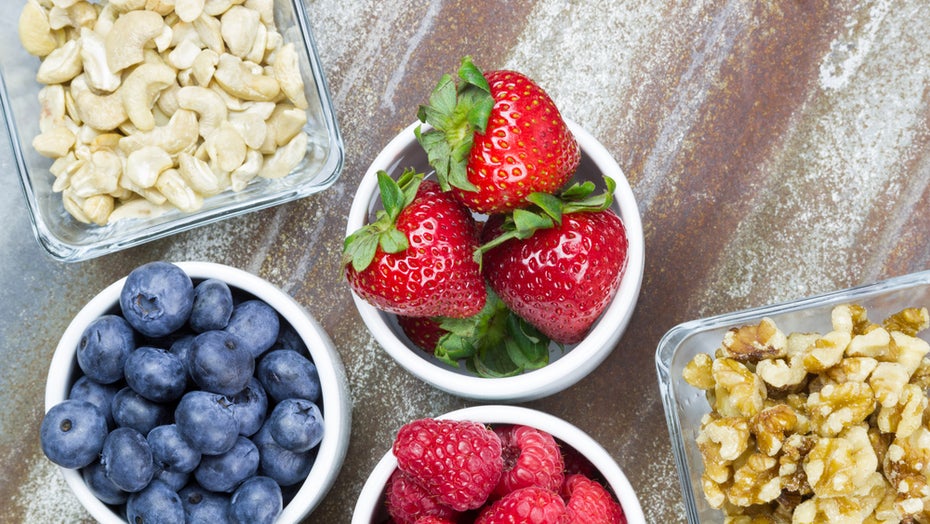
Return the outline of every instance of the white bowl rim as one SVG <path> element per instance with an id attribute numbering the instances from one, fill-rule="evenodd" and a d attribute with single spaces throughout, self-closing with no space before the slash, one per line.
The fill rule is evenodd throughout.
<path id="1" fill-rule="evenodd" d="M 455 410 L 436 417 L 442 419 L 478 421 L 487 424 L 511 424 L 528 425 L 547 432 L 576 449 L 595 465 L 608 483 L 619 500 L 628 524 L 645 524 L 644 513 L 635 491 L 620 467 L 605 449 L 589 435 L 576 426 L 556 416 L 527 407 L 507 405 L 479 405 Z M 390 449 L 377 463 L 362 488 L 353 513 L 352 524 L 370 524 L 372 505 L 379 503 L 385 486 L 391 474 L 397 466 L 397 461 Z M 584 445 L 584 449 L 579 449 L 579 445 Z"/>
<path id="2" fill-rule="evenodd" d="M 335 482 L 347 452 L 351 429 L 351 409 L 344 368 L 331 340 L 315 319 L 295 300 L 275 285 L 249 272 L 218 263 L 198 261 L 172 262 L 186 272 L 192 279 L 217 278 L 266 302 L 285 318 L 306 343 L 320 376 L 323 408 L 326 427 L 335 429 L 324 432 L 315 463 L 308 477 L 279 516 L 277 523 L 298 522 L 316 508 Z M 118 303 L 118 297 L 127 277 L 123 277 L 110 285 L 91 299 L 75 316 L 62 336 L 53 355 L 49 370 L 45 394 L 45 412 L 67 397 L 76 346 L 85 326 L 94 319 L 104 314 Z M 78 470 L 58 467 L 67 483 L 79 500 L 95 519 L 104 524 L 126 524 L 125 520 L 120 517 L 90 491 Z M 294 321 L 296 318 L 305 321 L 306 325 Z"/>
<path id="3" fill-rule="evenodd" d="M 352 292 L 353 300 L 364 322 L 384 348 L 403 368 L 420 379 L 446 392 L 475 400 L 518 402 L 537 399 L 567 388 L 583 378 L 603 362 L 614 348 L 632 317 L 641 287 L 644 269 L 644 236 L 637 202 L 627 179 L 619 165 L 599 141 L 574 121 L 564 119 L 585 153 L 603 173 L 612 177 L 617 184 L 613 195 L 628 235 L 628 262 L 616 297 L 584 340 L 547 366 L 512 377 L 486 378 L 466 374 L 426 359 L 414 352 L 386 326 L 382 312 Z M 414 130 L 421 122 L 413 122 L 391 140 L 373 161 L 360 183 L 351 207 L 346 228 L 347 236 L 367 222 L 371 198 L 365 196 L 377 194 L 377 170 L 392 168 L 390 164 L 414 139 Z M 606 345 L 609 351 L 600 351 Z"/>

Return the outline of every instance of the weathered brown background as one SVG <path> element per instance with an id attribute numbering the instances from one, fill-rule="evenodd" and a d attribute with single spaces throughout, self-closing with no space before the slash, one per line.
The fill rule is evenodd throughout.
<path id="1" fill-rule="evenodd" d="M 346 144 L 346 165 L 339 183 L 322 194 L 84 263 L 60 264 L 45 256 L 32 236 L 7 146 L 0 146 L 0 179 L 8 190 L 0 193 L 0 431 L 0 520 L 7 522 L 73 522 L 88 518 L 39 449 L 37 434 L 43 406 L 44 378 L 56 341 L 83 302 L 139 264 L 155 259 L 216 261 L 254 272 L 288 291 L 318 318 L 338 347 L 347 370 L 355 406 L 352 442 L 340 478 L 310 522 L 348 522 L 362 483 L 402 423 L 414 417 L 435 415 L 469 404 L 419 383 L 387 358 L 367 334 L 340 276 L 339 255 L 349 204 L 363 172 L 383 145 L 410 122 L 440 74 L 455 70 L 461 56 L 469 53 L 482 68 L 513 68 L 527 73 L 548 90 L 564 113 L 598 137 L 626 171 L 639 202 L 646 235 L 646 267 L 638 308 L 626 333 L 609 359 L 587 378 L 565 392 L 527 405 L 568 419 L 599 440 L 623 468 L 640 497 L 649 522 L 683 522 L 679 490 L 655 376 L 654 353 L 660 337 L 676 323 L 699 317 L 809 295 L 924 269 L 930 262 L 927 207 L 930 176 L 928 81 L 930 67 L 930 7 L 919 1 L 863 0 L 811 1 L 792 0 L 679 2 L 637 1 L 308 0 L 308 8 Z"/>

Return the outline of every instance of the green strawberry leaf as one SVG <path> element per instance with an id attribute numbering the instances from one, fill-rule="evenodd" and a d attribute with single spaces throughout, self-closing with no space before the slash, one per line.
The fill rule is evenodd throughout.
<path id="1" fill-rule="evenodd" d="M 375 212 L 375 220 L 352 233 L 344 240 L 342 258 L 343 265 L 350 264 L 357 273 L 364 270 L 373 262 L 379 247 L 386 253 L 401 253 L 410 246 L 405 234 L 396 228 L 396 220 L 402 210 L 412 202 L 424 176 L 407 167 L 396 182 L 384 171 L 377 172 L 379 190 L 384 209 Z"/>
<path id="2" fill-rule="evenodd" d="M 484 133 L 494 102 L 487 80 L 467 55 L 462 61 L 458 75 L 458 84 L 451 75 L 445 74 L 430 94 L 427 105 L 420 105 L 417 113 L 418 119 L 433 128 L 425 131 L 418 127 L 415 132 L 418 141 L 426 152 L 429 163 L 436 170 L 437 178 L 443 190 L 448 191 L 452 186 L 467 191 L 477 191 L 476 187 L 467 179 L 467 162 L 476 132 Z"/>
<path id="3" fill-rule="evenodd" d="M 496 294 L 489 288 L 485 307 L 476 316 L 465 318 L 439 318 L 440 327 L 449 332 L 441 337 L 433 353 L 438 359 L 451 366 L 458 367 L 464 362 L 466 368 L 479 376 L 488 377 L 512 376 L 529 369 L 536 369 L 548 363 L 548 353 L 549 339 L 508 309 Z"/>

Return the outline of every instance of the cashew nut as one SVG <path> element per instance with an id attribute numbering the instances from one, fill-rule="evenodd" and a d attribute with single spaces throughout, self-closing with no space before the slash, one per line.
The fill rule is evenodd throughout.
<path id="1" fill-rule="evenodd" d="M 155 126 L 155 118 L 152 111 L 156 98 L 160 92 L 174 83 L 176 76 L 175 71 L 168 65 L 144 63 L 136 68 L 127 76 L 118 92 L 121 96 L 123 106 L 132 124 L 142 131 L 151 131 Z"/>
<path id="2" fill-rule="evenodd" d="M 212 195 L 219 192 L 221 188 L 217 175 L 206 162 L 190 154 L 182 153 L 178 158 L 178 172 L 186 183 L 195 191 L 204 195 Z"/>
<path id="3" fill-rule="evenodd" d="M 228 10 L 233 6 L 243 3 L 244 0 L 206 0 L 204 8 L 205 13 L 211 16 L 219 16 Z"/>
<path id="4" fill-rule="evenodd" d="M 167 169 L 174 165 L 174 161 L 168 153 L 162 149 L 157 147 L 147 146 L 130 153 L 126 160 L 125 174 L 135 185 L 146 188 L 154 186 L 160 174 Z"/>
<path id="5" fill-rule="evenodd" d="M 83 198 L 101 194 L 108 194 L 117 190 L 120 174 L 122 170 L 122 162 L 115 153 L 106 151 L 99 151 L 92 154 L 89 160 L 82 161 L 78 168 L 70 174 L 70 189 L 75 196 Z"/>
<path id="6" fill-rule="evenodd" d="M 134 134 L 121 138 L 119 144 L 120 149 L 128 154 L 145 146 L 152 146 L 160 148 L 173 156 L 196 144 L 199 137 L 199 127 L 196 114 L 190 110 L 179 109 L 172 116 L 166 125 L 157 127 L 148 132 Z"/>
<path id="7" fill-rule="evenodd" d="M 268 129 L 264 144 L 260 149 L 262 152 L 267 154 L 272 152 L 277 148 L 291 141 L 293 137 L 302 131 L 303 127 L 307 122 L 307 116 L 305 111 L 299 110 L 287 104 L 280 104 L 275 109 L 272 115 L 267 121 Z"/>
<path id="8" fill-rule="evenodd" d="M 205 149 L 211 161 L 211 165 L 215 167 L 221 172 L 230 172 L 241 166 L 246 157 L 247 147 L 243 139 L 236 129 L 228 122 L 223 122 L 221 126 L 205 139 Z"/>
<path id="9" fill-rule="evenodd" d="M 81 57 L 81 39 L 69 41 L 46 56 L 39 66 L 36 76 L 37 81 L 46 85 L 64 83 L 69 81 L 79 74 L 80 74 L 83 68 Z"/>
<path id="10" fill-rule="evenodd" d="M 253 48 L 260 24 L 260 13 L 241 6 L 233 6 L 223 13 L 220 18 L 221 26 L 221 34 L 229 52 L 243 59 Z"/>
<path id="11" fill-rule="evenodd" d="M 113 73 L 108 65 L 104 38 L 94 30 L 84 27 L 81 30 L 81 57 L 87 85 L 93 90 L 99 93 L 112 93 L 121 85 L 121 77 Z"/>
<path id="12" fill-rule="evenodd" d="M 123 220 L 133 218 L 147 219 L 159 216 L 173 209 L 170 205 L 156 204 L 144 198 L 134 198 L 136 199 L 126 200 L 116 207 L 110 215 L 107 223 L 110 224 Z"/>
<path id="13" fill-rule="evenodd" d="M 98 14 L 96 8 L 90 3 L 84 0 L 78 0 L 66 6 L 59 4 L 54 5 L 48 12 L 50 28 L 55 29 L 61 29 L 67 27 L 71 27 L 77 29 L 84 27 L 92 27 L 97 19 Z"/>
<path id="14" fill-rule="evenodd" d="M 100 35 L 104 38 L 109 33 L 119 14 L 111 3 L 106 3 L 100 11 L 97 17 L 97 19 L 92 28 Z"/>
<path id="15" fill-rule="evenodd" d="M 80 121 L 100 131 L 109 131 L 117 128 L 128 118 L 121 100 L 121 96 L 118 91 L 107 95 L 97 95 L 90 90 L 82 73 L 72 80 L 70 86 L 70 92 L 74 102 L 74 110 Z"/>
<path id="16" fill-rule="evenodd" d="M 46 132 L 64 124 L 66 112 L 65 99 L 65 90 L 63 86 L 59 84 L 43 87 L 39 92 L 38 99 L 41 107 L 41 111 L 39 119 L 39 126 L 40 132 Z"/>
<path id="17" fill-rule="evenodd" d="M 309 139 L 306 133 L 301 132 L 288 143 L 284 146 L 279 148 L 271 155 L 266 158 L 260 176 L 271 179 L 284 177 L 296 168 L 303 160 L 306 156 Z"/>
<path id="18" fill-rule="evenodd" d="M 214 76 L 219 59 L 219 55 L 211 49 L 204 49 L 198 54 L 190 68 L 193 77 L 197 84 L 205 87 L 210 84 Z"/>
<path id="19" fill-rule="evenodd" d="M 18 31 L 21 44 L 26 51 L 35 56 L 42 57 L 46 56 L 58 47 L 58 42 L 53 34 L 47 11 L 35 0 L 27 0 L 20 14 L 18 22 Z"/>
<path id="20" fill-rule="evenodd" d="M 274 75 L 280 86 L 282 91 L 293 104 L 299 109 L 306 110 L 309 106 L 304 91 L 304 83 L 299 70 L 298 54 L 293 43 L 287 43 L 276 51 L 273 66 Z"/>
<path id="21" fill-rule="evenodd" d="M 231 94 L 246 100 L 267 101 L 275 99 L 280 92 L 280 87 L 274 77 L 260 74 L 253 73 L 246 63 L 231 54 L 225 53 L 220 56 L 218 65 L 214 77 L 218 84 L 225 90 Z"/>
<path id="22" fill-rule="evenodd" d="M 32 145 L 37 152 L 42 155 L 49 158 L 59 158 L 65 156 L 70 150 L 75 143 L 76 139 L 74 134 L 67 126 L 61 125 L 38 135 L 32 140 Z"/>
<path id="23" fill-rule="evenodd" d="M 192 212 L 201 208 L 203 204 L 203 199 L 199 194 L 186 184 L 183 178 L 176 169 L 169 169 L 161 173 L 156 183 L 156 187 L 165 197 L 170 203 L 182 211 L 188 212 Z"/>
<path id="24" fill-rule="evenodd" d="M 156 104 L 160 111 L 162 113 L 170 118 L 180 107 L 177 96 L 181 88 L 181 86 L 176 82 L 174 82 L 163 90 L 158 97 Z"/>
<path id="25" fill-rule="evenodd" d="M 102 227 L 107 224 L 108 218 L 114 209 L 115 205 L 114 198 L 106 194 L 88 196 L 84 201 L 81 207 L 86 217 L 92 222 Z"/>
<path id="26" fill-rule="evenodd" d="M 199 114 L 199 126 L 200 135 L 205 138 L 214 132 L 222 122 L 227 121 L 228 113 L 227 108 L 222 98 L 214 91 L 205 87 L 193 86 L 185 86 L 178 91 L 177 98 L 179 107 L 193 111 Z"/>
<path id="27" fill-rule="evenodd" d="M 147 0 L 145 3 L 144 9 L 156 12 L 163 17 L 165 17 L 174 12 L 175 6 L 175 0 Z"/>
<path id="28" fill-rule="evenodd" d="M 203 13 L 204 7 L 204 0 L 176 0 L 175 11 L 181 20 L 185 22 L 192 22 L 198 18 Z"/>
<path id="29" fill-rule="evenodd" d="M 166 60 L 169 65 L 179 70 L 191 68 L 195 60 L 201 52 L 201 48 L 195 43 L 189 40 L 183 40 L 176 45 L 172 51 L 168 53 Z"/>
<path id="30" fill-rule="evenodd" d="M 239 168 L 232 171 L 230 175 L 231 188 L 237 192 L 244 190 L 247 186 L 260 172 L 264 163 L 264 155 L 258 151 L 253 149 L 249 149 L 246 155 L 246 159 Z"/>
<path id="31" fill-rule="evenodd" d="M 146 44 L 162 34 L 165 25 L 163 19 L 158 13 L 151 11 L 134 10 L 124 13 L 117 18 L 105 38 L 105 46 L 107 53 L 107 62 L 112 72 L 116 73 L 132 65 L 142 62 L 144 58 L 143 50 Z"/>
<path id="32" fill-rule="evenodd" d="M 124 13 L 136 10 L 141 10 L 145 8 L 146 0 L 109 0 L 109 4 L 113 6 L 116 11 L 120 13 Z"/>
<path id="33" fill-rule="evenodd" d="M 259 13 L 261 22 L 265 25 L 270 27 L 270 26 L 274 25 L 274 0 L 245 0 L 244 6 Z"/>
<path id="34" fill-rule="evenodd" d="M 225 50 L 221 30 L 221 24 L 218 19 L 205 13 L 193 21 L 192 24 L 201 40 L 207 48 L 218 54 L 222 54 Z"/>
<path id="35" fill-rule="evenodd" d="M 253 112 L 245 111 L 230 113 L 229 122 L 238 132 L 247 146 L 251 149 L 259 149 L 263 144 L 267 135 L 268 127 L 265 122 L 265 118 Z"/>

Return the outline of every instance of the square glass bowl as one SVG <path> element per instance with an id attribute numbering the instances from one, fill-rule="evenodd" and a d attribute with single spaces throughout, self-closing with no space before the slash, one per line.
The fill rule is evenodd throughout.
<path id="1" fill-rule="evenodd" d="M 710 506 L 704 498 L 701 480 L 703 469 L 702 459 L 696 443 L 702 417 L 710 411 L 704 392 L 688 384 L 682 377 L 683 368 L 699 353 L 714 354 L 728 329 L 757 324 L 765 317 L 771 318 L 783 333 L 809 332 L 828 333 L 831 329 L 831 311 L 836 306 L 844 304 L 858 304 L 865 307 L 870 320 L 877 322 L 907 307 L 930 307 L 930 271 L 923 271 L 870 284 L 779 304 L 770 305 L 683 323 L 669 330 L 659 342 L 656 357 L 658 377 L 669 432 L 682 490 L 685 511 L 690 524 L 724 523 L 724 513 Z M 928 339 L 927 333 L 920 333 L 921 338 Z"/>
<path id="2" fill-rule="evenodd" d="M 34 137 L 39 134 L 40 105 L 37 97 L 42 85 L 35 80 L 39 59 L 27 53 L 19 42 L 17 27 L 21 4 L 12 15 L 0 18 L 0 107 L 0 116 L 10 141 L 14 167 L 17 171 L 36 238 L 53 258 L 70 262 L 85 260 L 228 218 L 302 198 L 328 188 L 338 179 L 344 163 L 344 148 L 330 95 L 308 21 L 308 14 L 302 0 L 274 0 L 275 23 L 285 43 L 294 42 L 309 106 L 304 130 L 309 138 L 307 152 L 300 164 L 287 176 L 277 179 L 256 178 L 241 192 L 228 191 L 206 198 L 202 209 L 189 213 L 173 210 L 155 217 L 126 219 L 104 226 L 84 224 L 72 218 L 64 209 L 60 193 L 52 192 L 54 177 L 49 171 L 52 160 L 39 155 L 31 145 Z"/>

